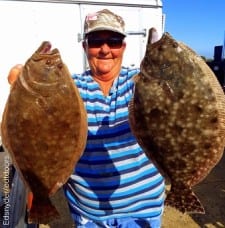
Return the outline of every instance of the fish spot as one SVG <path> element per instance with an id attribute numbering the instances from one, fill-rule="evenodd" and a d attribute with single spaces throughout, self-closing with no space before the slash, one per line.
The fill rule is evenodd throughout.
<path id="1" fill-rule="evenodd" d="M 52 106 L 48 106 L 50 107 L 46 108 L 46 110 L 45 110 L 47 114 L 52 115 L 58 112 L 56 111 L 58 110 L 57 107 Z"/>
<path id="2" fill-rule="evenodd" d="M 37 151 L 41 151 L 41 152 L 49 150 L 48 149 L 48 144 L 43 141 L 39 141 L 37 142 L 36 142 L 35 146 L 37 150 Z"/>
<path id="3" fill-rule="evenodd" d="M 208 149 L 212 146 L 211 143 L 205 143 L 204 146 L 205 149 Z"/>
<path id="4" fill-rule="evenodd" d="M 70 88 L 66 85 L 61 85 L 60 84 L 59 89 L 62 93 L 63 94 L 67 94 L 68 96 L 71 92 Z"/>
<path id="5" fill-rule="evenodd" d="M 203 108 L 198 105 L 195 105 L 195 110 L 199 113 L 203 112 Z"/>
<path id="6" fill-rule="evenodd" d="M 214 118 L 211 118 L 210 122 L 213 123 L 217 123 L 218 122 L 218 118 L 216 117 L 212 117 Z"/>
<path id="7" fill-rule="evenodd" d="M 173 167 L 174 172 L 175 170 L 179 172 L 179 170 L 182 170 L 186 168 L 187 166 L 186 161 L 184 161 L 181 159 L 175 157 L 171 157 L 171 158 L 170 162 L 168 159 L 168 167 Z"/>
<path id="8" fill-rule="evenodd" d="M 181 134 L 183 130 L 183 127 L 179 126 L 180 125 L 175 124 L 174 129 L 175 127 L 175 131 L 179 134 Z"/>
<path id="9" fill-rule="evenodd" d="M 35 102 L 38 106 L 42 107 L 42 108 L 46 106 L 46 102 L 43 98 L 39 97 L 37 97 L 35 101 Z"/>
<path id="10" fill-rule="evenodd" d="M 158 118 L 158 115 L 159 117 L 162 113 L 159 109 L 155 108 L 154 110 L 153 108 L 150 112 L 149 117 L 155 119 L 153 118 Z"/>

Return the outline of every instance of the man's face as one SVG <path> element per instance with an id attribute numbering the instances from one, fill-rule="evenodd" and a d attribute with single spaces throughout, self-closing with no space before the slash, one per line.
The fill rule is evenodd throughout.
<path id="1" fill-rule="evenodd" d="M 100 31 L 96 32 L 93 32 L 89 34 L 88 33 L 87 39 L 83 42 L 83 46 L 86 53 L 93 76 L 100 76 L 105 74 L 109 74 L 111 72 L 118 72 L 118 70 L 120 70 L 122 62 L 123 55 L 126 45 L 124 41 L 123 40 L 123 36 L 117 33 L 109 31 Z"/>

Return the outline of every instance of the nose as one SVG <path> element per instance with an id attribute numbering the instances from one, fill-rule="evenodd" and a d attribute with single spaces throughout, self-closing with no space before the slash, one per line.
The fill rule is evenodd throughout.
<path id="1" fill-rule="evenodd" d="M 110 48 L 107 43 L 103 43 L 105 44 L 102 44 L 100 49 L 101 53 L 108 54 L 106 53 L 110 52 Z"/>

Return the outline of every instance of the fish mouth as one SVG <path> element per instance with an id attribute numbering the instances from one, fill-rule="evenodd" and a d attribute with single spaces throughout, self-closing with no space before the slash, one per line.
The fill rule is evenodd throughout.
<path id="1" fill-rule="evenodd" d="M 51 50 L 52 46 L 50 42 L 49 41 L 46 41 L 42 42 L 41 46 L 37 49 L 36 53 L 41 54 L 45 54 L 50 55 L 59 53 L 58 49 L 54 48 L 56 49 Z"/>
<path id="2" fill-rule="evenodd" d="M 157 28 L 152 27 L 149 31 L 149 38 L 148 43 L 151 44 L 157 43 L 160 39 L 160 37 L 157 30 L 155 29 Z"/>
<path id="3" fill-rule="evenodd" d="M 163 42 L 166 44 L 172 44 L 175 49 L 178 45 L 178 42 L 175 40 L 173 38 L 168 32 L 165 32 L 160 36 L 157 30 L 153 27 L 154 28 L 149 29 L 149 34 L 147 42 L 147 45 L 150 47 L 155 47 L 159 46 L 160 47 Z"/>

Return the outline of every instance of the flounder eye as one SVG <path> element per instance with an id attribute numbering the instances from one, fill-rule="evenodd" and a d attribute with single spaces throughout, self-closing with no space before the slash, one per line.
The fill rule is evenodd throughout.
<path id="1" fill-rule="evenodd" d="M 161 45 L 158 47 L 158 51 L 162 51 L 166 49 L 167 47 L 165 45 Z"/>
<path id="2" fill-rule="evenodd" d="M 47 65 L 51 65 L 51 60 L 47 59 L 46 62 Z"/>
<path id="3" fill-rule="evenodd" d="M 178 43 L 176 42 L 174 42 L 173 45 L 174 48 L 177 48 L 178 47 Z"/>
<path id="4" fill-rule="evenodd" d="M 63 63 L 60 63 L 56 66 L 60 69 L 63 68 Z"/>

